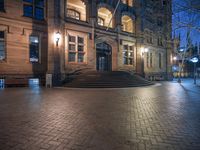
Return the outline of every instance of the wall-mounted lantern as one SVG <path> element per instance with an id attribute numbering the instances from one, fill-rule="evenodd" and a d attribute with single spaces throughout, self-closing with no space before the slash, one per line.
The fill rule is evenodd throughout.
<path id="1" fill-rule="evenodd" d="M 56 41 L 56 46 L 58 46 L 60 38 L 61 38 L 61 35 L 59 31 L 55 33 L 54 37 L 55 43 Z"/>

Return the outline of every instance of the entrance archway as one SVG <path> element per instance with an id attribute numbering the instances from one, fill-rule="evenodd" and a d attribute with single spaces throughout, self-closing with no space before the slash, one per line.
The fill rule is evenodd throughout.
<path id="1" fill-rule="evenodd" d="M 112 69 L 112 47 L 108 44 L 105 42 L 101 43 L 96 44 L 96 69 L 99 71 L 111 71 Z"/>

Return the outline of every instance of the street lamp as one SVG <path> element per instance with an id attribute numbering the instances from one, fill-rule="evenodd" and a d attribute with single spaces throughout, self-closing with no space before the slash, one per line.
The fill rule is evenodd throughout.
<path id="1" fill-rule="evenodd" d="M 193 57 L 193 59 L 192 57 L 190 61 L 194 64 L 194 84 L 196 84 L 196 63 L 200 60 L 196 57 Z"/>
<path id="2" fill-rule="evenodd" d="M 56 46 L 58 46 L 59 41 L 61 37 L 61 35 L 59 31 L 55 33 L 54 37 L 55 43 L 56 41 Z"/>

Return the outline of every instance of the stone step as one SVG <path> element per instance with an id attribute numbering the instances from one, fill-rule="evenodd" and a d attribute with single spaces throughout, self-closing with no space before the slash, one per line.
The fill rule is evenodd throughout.
<path id="1" fill-rule="evenodd" d="M 77 76 L 72 82 L 64 84 L 64 86 L 68 87 L 81 88 L 114 88 L 129 87 L 146 86 L 154 84 L 136 75 L 132 75 L 129 73 L 121 71 L 114 71 L 112 72 L 90 72 L 83 74 Z"/>

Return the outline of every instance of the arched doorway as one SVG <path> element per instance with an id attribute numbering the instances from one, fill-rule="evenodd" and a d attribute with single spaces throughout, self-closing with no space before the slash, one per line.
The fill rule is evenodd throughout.
<path id="1" fill-rule="evenodd" d="M 100 71 L 111 71 L 112 69 L 112 47 L 108 44 L 104 42 L 102 43 L 98 43 L 96 46 L 96 62 L 97 70 Z"/>

